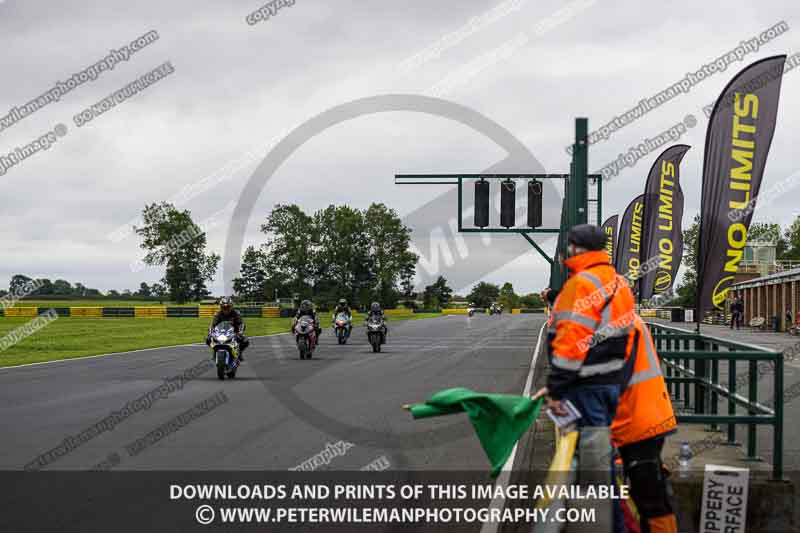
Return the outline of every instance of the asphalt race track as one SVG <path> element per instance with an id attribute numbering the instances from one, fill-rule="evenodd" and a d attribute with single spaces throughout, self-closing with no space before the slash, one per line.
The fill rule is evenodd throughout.
<path id="1" fill-rule="evenodd" d="M 57 457 L 51 453 L 42 470 L 88 470 L 104 462 L 112 470 L 285 470 L 305 464 L 315 470 L 358 470 L 372 463 L 394 470 L 488 470 L 488 463 L 466 418 L 461 416 L 413 421 L 400 405 L 425 399 L 440 389 L 461 386 L 488 392 L 522 393 L 530 369 L 532 354 L 543 319 L 542 315 L 456 316 L 392 323 L 383 353 L 372 353 L 362 327 L 357 327 L 347 345 L 339 346 L 328 327 L 312 360 L 301 361 L 290 335 L 253 338 L 243 366 L 234 380 L 219 381 L 213 368 L 145 404 L 137 403 L 114 425 Z M 210 357 L 205 345 L 198 344 L 13 368 L 0 369 L 0 426 L 4 427 L 0 447 L 0 470 L 21 470 L 27 464 L 128 405 Z M 131 454 L 130 445 L 198 405 L 208 409 L 174 431 L 159 434 L 157 440 Z M 214 397 L 217 403 L 202 403 Z"/>

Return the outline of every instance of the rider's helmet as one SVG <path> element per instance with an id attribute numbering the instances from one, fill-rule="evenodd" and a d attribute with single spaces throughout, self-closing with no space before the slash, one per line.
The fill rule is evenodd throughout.
<path id="1" fill-rule="evenodd" d="M 223 313 L 230 313 L 233 308 L 233 304 L 231 298 L 227 296 L 223 296 L 219 301 L 220 309 Z"/>
<path id="2" fill-rule="evenodd" d="M 340 300 L 339 298 L 338 305 L 341 307 L 346 307 L 347 305 L 347 301 L 345 298 L 341 298 Z"/>
<path id="3" fill-rule="evenodd" d="M 381 307 L 379 303 L 377 302 L 372 302 L 370 306 L 370 311 L 374 313 L 377 313 L 381 311 Z"/>
<path id="4" fill-rule="evenodd" d="M 301 302 L 300 307 L 300 311 L 304 312 L 308 312 L 312 310 L 312 305 L 311 301 L 306 299 Z"/>

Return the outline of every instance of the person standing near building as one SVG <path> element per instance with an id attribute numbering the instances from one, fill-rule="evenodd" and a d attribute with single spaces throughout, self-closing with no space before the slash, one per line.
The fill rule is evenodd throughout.
<path id="1" fill-rule="evenodd" d="M 737 329 L 741 328 L 744 318 L 744 299 L 740 294 L 737 298 Z"/>
<path id="2" fill-rule="evenodd" d="M 739 296 L 735 295 L 732 301 L 730 306 L 731 314 L 731 322 L 730 326 L 732 330 L 734 327 L 739 330 L 743 321 L 744 307 L 743 299 Z"/>

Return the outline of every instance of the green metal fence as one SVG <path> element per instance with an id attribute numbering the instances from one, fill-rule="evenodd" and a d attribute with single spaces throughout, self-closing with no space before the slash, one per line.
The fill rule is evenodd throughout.
<path id="1" fill-rule="evenodd" d="M 710 425 L 711 430 L 717 430 L 719 425 L 727 425 L 727 444 L 736 445 L 736 424 L 747 425 L 747 460 L 757 460 L 757 429 L 759 425 L 773 426 L 773 478 L 780 479 L 783 474 L 783 354 L 754 345 L 746 344 L 648 321 L 659 355 L 665 367 L 665 377 L 669 391 L 676 403 L 683 401 L 683 413 L 677 415 L 678 423 Z M 771 373 L 773 403 L 771 407 L 758 402 L 759 379 L 766 373 L 760 371 L 759 362 L 772 364 Z M 746 383 L 746 397 L 738 392 Z M 726 409 L 726 414 L 719 414 L 720 406 Z M 746 366 L 737 364 L 746 361 Z"/>

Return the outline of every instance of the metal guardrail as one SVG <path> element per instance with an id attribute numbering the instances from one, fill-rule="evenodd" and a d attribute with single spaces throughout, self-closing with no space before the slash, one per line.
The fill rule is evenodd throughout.
<path id="1" fill-rule="evenodd" d="M 678 423 L 710 425 L 713 431 L 720 425 L 727 425 L 727 444 L 736 445 L 736 424 L 747 424 L 747 460 L 757 460 L 757 425 L 771 425 L 773 430 L 772 479 L 781 479 L 783 474 L 783 353 L 769 350 L 762 347 L 697 333 L 693 331 L 648 322 L 658 353 L 665 368 L 665 377 L 668 389 L 675 401 L 684 401 L 684 410 L 691 414 L 677 414 Z M 773 404 L 772 408 L 758 402 L 759 361 L 772 362 Z M 739 394 L 737 382 L 745 383 L 737 373 L 737 362 L 747 361 L 747 396 Z M 720 380 L 720 362 L 726 366 L 727 377 Z M 719 414 L 719 404 L 727 404 L 727 414 Z"/>
<path id="2" fill-rule="evenodd" d="M 211 318 L 218 310 L 218 305 L 210 306 L 206 305 L 194 306 L 174 306 L 153 305 L 149 306 L 71 306 L 67 307 L 25 306 L 10 307 L 0 312 L 0 316 L 9 317 L 35 317 L 54 309 L 59 317 L 87 318 Z M 280 317 L 280 308 L 264 306 L 265 307 L 239 307 L 240 312 L 245 318 L 254 317 Z"/>

